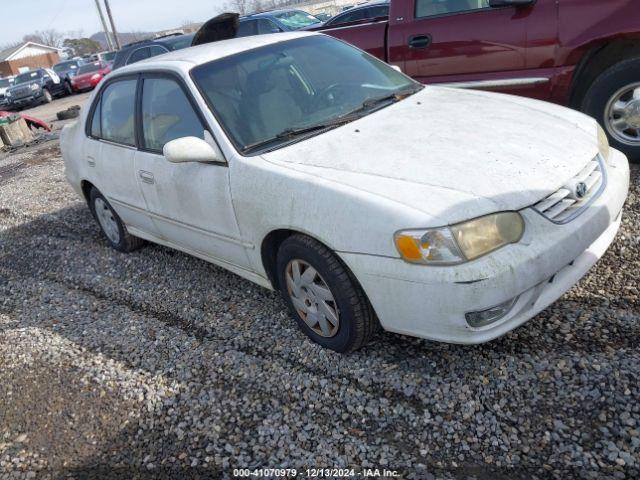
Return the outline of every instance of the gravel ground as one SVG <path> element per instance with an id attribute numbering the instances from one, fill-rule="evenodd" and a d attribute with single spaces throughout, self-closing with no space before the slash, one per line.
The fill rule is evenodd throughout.
<path id="1" fill-rule="evenodd" d="M 481 346 L 454 346 L 381 333 L 371 345 L 346 357 L 311 344 L 298 330 L 278 296 L 210 264 L 162 247 L 149 245 L 129 256 L 109 249 L 83 202 L 67 187 L 56 141 L 0 159 L 0 478 L 37 478 L 231 477 L 235 467 L 340 467 L 394 469 L 403 478 L 531 479 L 536 478 L 640 478 L 640 335 L 637 280 L 640 269 L 640 169 L 635 167 L 622 231 L 604 258 L 580 284 L 529 323 L 497 341 Z"/>

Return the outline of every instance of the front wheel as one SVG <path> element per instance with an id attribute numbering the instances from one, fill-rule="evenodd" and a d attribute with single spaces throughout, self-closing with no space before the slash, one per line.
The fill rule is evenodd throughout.
<path id="1" fill-rule="evenodd" d="M 103 195 L 95 188 L 92 188 L 89 197 L 89 204 L 90 208 L 109 244 L 115 249 L 122 252 L 130 252 L 140 247 L 145 242 L 141 239 L 133 236 L 128 233 L 124 224 Z"/>
<path id="2" fill-rule="evenodd" d="M 640 80 L 638 74 L 640 70 L 640 58 L 632 58 L 619 63 L 608 69 L 597 78 L 588 90 L 583 102 L 582 111 L 596 118 L 606 131 L 611 145 L 625 153 L 631 161 L 640 162 Z"/>
<path id="3" fill-rule="evenodd" d="M 340 352 L 350 352 L 367 344 L 377 329 L 378 321 L 363 291 L 351 273 L 327 247 L 305 235 L 297 234 L 284 241 L 279 250 L 277 259 L 278 277 L 281 292 L 300 328 L 311 339 L 322 346 Z"/>
<path id="4" fill-rule="evenodd" d="M 45 89 L 43 91 L 43 99 L 44 103 L 51 103 L 53 100 L 53 98 L 49 90 Z"/>

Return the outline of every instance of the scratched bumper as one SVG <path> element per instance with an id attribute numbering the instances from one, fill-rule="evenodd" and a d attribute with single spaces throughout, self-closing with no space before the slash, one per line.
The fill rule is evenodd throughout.
<path id="1" fill-rule="evenodd" d="M 508 246 L 477 260 L 453 267 L 432 267 L 408 264 L 399 259 L 374 257 L 360 254 L 341 254 L 342 258 L 352 270 L 370 299 L 384 329 L 394 332 L 451 343 L 474 344 L 492 340 L 521 325 L 555 301 L 581 279 L 606 251 L 619 229 L 623 205 L 628 193 L 629 181 L 629 168 L 626 158 L 620 152 L 612 151 L 615 167 L 607 166 L 608 184 L 601 196 L 580 216 L 566 225 L 556 225 L 531 209 L 521 211 L 526 224 L 525 234 L 518 244 Z M 494 323 L 481 328 L 472 328 L 466 322 L 465 313 L 491 308 L 517 297 L 518 299 L 506 316 Z"/>

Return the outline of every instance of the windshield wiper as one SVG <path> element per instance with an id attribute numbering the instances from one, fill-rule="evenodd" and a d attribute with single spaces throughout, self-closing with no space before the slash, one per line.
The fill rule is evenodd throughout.
<path id="1" fill-rule="evenodd" d="M 397 102 L 415 93 L 421 89 L 421 87 L 414 87 L 410 88 L 379 97 L 368 98 L 359 106 L 353 110 L 343 115 L 339 118 L 351 117 L 362 112 L 368 112 L 379 106 L 391 101 Z"/>
<path id="2" fill-rule="evenodd" d="M 268 139 L 259 141 L 248 145 L 242 148 L 243 153 L 248 153 L 257 150 L 261 148 L 283 140 L 291 140 L 306 134 L 325 130 L 339 126 L 347 123 L 352 120 L 349 118 L 341 117 L 341 118 L 321 123 L 298 127 L 291 127 L 284 130 L 277 134 L 273 137 Z"/>
<path id="3" fill-rule="evenodd" d="M 325 130 L 343 125 L 361 117 L 360 113 L 369 111 L 385 103 L 392 101 L 399 101 L 417 92 L 422 87 L 413 87 L 408 89 L 403 90 L 384 96 L 366 99 L 359 107 L 332 120 L 315 124 L 296 127 L 290 127 L 282 131 L 273 137 L 265 140 L 261 140 L 243 147 L 241 152 L 248 153 L 263 148 L 269 145 L 283 141 L 291 140 L 306 134 Z"/>

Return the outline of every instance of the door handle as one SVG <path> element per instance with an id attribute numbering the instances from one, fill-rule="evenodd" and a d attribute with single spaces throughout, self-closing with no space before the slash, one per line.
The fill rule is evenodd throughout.
<path id="1" fill-rule="evenodd" d="M 139 175 L 141 179 L 144 183 L 153 184 L 155 183 L 154 176 L 151 172 L 140 170 Z"/>
<path id="2" fill-rule="evenodd" d="M 90 156 L 87 157 L 87 162 L 90 167 L 95 167 L 96 163 L 94 158 Z"/>
<path id="3" fill-rule="evenodd" d="M 421 35 L 416 35 L 409 37 L 408 44 L 410 48 L 418 49 L 422 49 L 427 48 L 431 45 L 432 41 L 431 35 L 427 34 L 419 34 Z"/>

